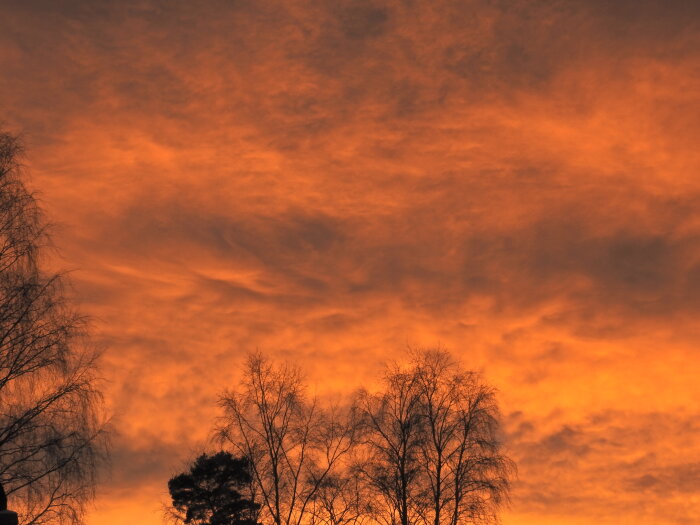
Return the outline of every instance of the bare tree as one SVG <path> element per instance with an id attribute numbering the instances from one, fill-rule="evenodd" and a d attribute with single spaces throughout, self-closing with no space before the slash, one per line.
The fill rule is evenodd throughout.
<path id="1" fill-rule="evenodd" d="M 8 495 L 12 506 L 20 515 L 20 521 L 26 524 L 81 523 L 85 502 L 91 498 L 98 466 L 105 456 L 106 446 L 104 428 L 100 420 L 101 396 L 96 383 L 96 354 L 84 343 L 85 323 L 71 308 L 64 289 L 64 278 L 59 274 L 48 274 L 40 268 L 40 255 L 48 240 L 36 200 L 23 184 L 18 158 L 22 151 L 16 138 L 0 131 L 0 482 Z"/>
<path id="2" fill-rule="evenodd" d="M 425 522 L 434 525 L 486 522 L 496 522 L 498 509 L 507 497 L 510 479 L 515 471 L 514 463 L 502 453 L 502 445 L 499 439 L 499 412 L 494 390 L 483 382 L 478 373 L 463 370 L 445 350 L 424 350 L 414 354 L 413 371 L 417 380 L 425 438 L 421 442 L 424 478 L 430 497 L 430 505 L 425 508 L 423 516 Z"/>
<path id="3" fill-rule="evenodd" d="M 302 374 L 298 368 L 286 364 L 277 365 L 259 353 L 249 356 L 241 388 L 224 394 L 219 401 L 224 410 L 223 424 L 219 431 L 220 438 L 238 453 L 251 459 L 253 475 L 263 507 L 262 514 L 276 525 L 299 525 L 312 519 L 311 511 L 321 488 L 325 486 L 344 456 L 351 450 L 354 439 L 353 427 L 338 410 L 323 410 L 315 399 L 307 399 Z"/>
<path id="4" fill-rule="evenodd" d="M 361 456 L 358 467 L 377 499 L 374 505 L 375 519 L 388 525 L 409 525 L 415 522 L 420 513 L 424 497 L 424 488 L 420 481 L 422 473 L 421 454 L 424 433 L 417 376 L 411 371 L 395 366 L 387 370 L 384 379 L 384 391 L 374 394 L 362 390 L 358 402 L 358 409 L 362 415 L 363 433 Z"/>
<path id="5" fill-rule="evenodd" d="M 220 399 L 225 412 L 219 435 L 238 453 L 250 458 L 255 488 L 263 504 L 262 518 L 276 525 L 361 525 L 370 521 L 391 525 L 460 525 L 466 523 L 492 523 L 497 521 L 497 512 L 507 497 L 515 465 L 503 452 L 499 436 L 499 413 L 494 391 L 477 373 L 464 370 L 444 350 L 414 351 L 410 363 L 404 366 L 395 364 L 386 368 L 381 391 L 374 393 L 361 391 L 353 407 L 345 411 L 335 408 L 321 410 L 316 399 L 307 400 L 303 378 L 298 368 L 286 365 L 278 366 L 259 354 L 249 356 L 243 382 L 237 391 L 227 393 Z"/>
<path id="6" fill-rule="evenodd" d="M 393 365 L 387 369 L 383 382 L 384 390 L 374 394 L 363 393 L 360 397 L 359 406 L 364 416 L 364 436 L 361 447 L 366 451 L 362 467 L 363 476 L 380 504 L 376 516 L 388 525 L 458 525 L 464 523 L 497 522 L 497 510 L 507 497 L 510 478 L 514 472 L 514 463 L 504 455 L 498 436 L 499 414 L 494 390 L 484 383 L 477 373 L 462 370 L 444 350 L 426 350 L 413 353 L 412 362 L 406 366 Z"/>
<path id="7" fill-rule="evenodd" d="M 327 476 L 324 482 L 320 484 L 312 501 L 309 521 L 310 525 L 362 525 L 369 522 L 373 513 L 369 499 L 358 474 L 355 470 L 346 466 Z"/>

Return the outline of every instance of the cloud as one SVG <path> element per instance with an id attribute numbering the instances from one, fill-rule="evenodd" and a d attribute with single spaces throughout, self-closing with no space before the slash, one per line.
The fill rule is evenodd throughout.
<path id="1" fill-rule="evenodd" d="M 681 437 L 697 433 L 686 407 L 698 395 L 697 326 L 700 249 L 698 245 L 698 7 L 684 1 L 413 1 L 385 0 L 277 2 L 231 1 L 11 2 L 0 5 L 0 111 L 8 126 L 26 134 L 31 178 L 52 220 L 63 259 L 50 262 L 74 270 L 75 291 L 87 314 L 95 316 L 95 337 L 104 348 L 109 401 L 119 423 L 114 480 L 102 502 L 118 495 L 119 508 L 96 512 L 93 523 L 117 523 L 121 508 L 144 509 L 161 494 L 174 457 L 203 443 L 216 414 L 216 394 L 237 382 L 242 355 L 258 348 L 305 365 L 318 391 L 346 392 L 375 379 L 378 364 L 411 346 L 445 345 L 496 384 L 505 412 L 522 412 L 509 424 L 509 443 L 521 464 L 521 480 L 513 494 L 512 523 L 634 519 L 639 525 L 698 521 L 692 510 L 684 510 L 697 476 L 697 451 Z M 131 484 L 143 488 L 138 497 L 122 490 Z"/>
<path id="2" fill-rule="evenodd" d="M 686 501 L 697 494 L 698 450 L 687 440 L 696 431 L 696 414 L 673 415 L 649 412 L 629 413 L 608 411 L 591 415 L 575 425 L 567 424 L 542 432 L 539 424 L 515 416 L 516 454 L 519 460 L 520 478 L 518 490 L 528 512 L 536 514 L 538 508 L 563 516 L 588 514 L 606 522 L 617 516 L 623 515 L 671 523 L 689 523 L 699 518 Z M 665 501 L 665 506 L 657 507 L 652 501 Z M 598 503 L 602 496 L 607 503 L 602 508 Z M 678 457 L 676 450 L 683 450 L 683 454 Z"/>

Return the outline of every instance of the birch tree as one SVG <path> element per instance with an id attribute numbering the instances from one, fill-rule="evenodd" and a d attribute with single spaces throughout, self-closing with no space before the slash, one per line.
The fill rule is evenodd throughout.
<path id="1" fill-rule="evenodd" d="M 65 279 L 61 274 L 45 272 L 40 264 L 47 242 L 46 229 L 34 195 L 25 186 L 19 161 L 21 149 L 18 139 L 0 131 L 0 484 L 8 496 L 12 508 L 19 513 L 21 524 L 81 523 L 85 504 L 92 496 L 98 470 L 106 455 L 105 427 L 101 418 L 101 396 L 97 380 L 96 355 L 85 342 L 85 321 L 72 308 L 65 290 Z"/>
<path id="2" fill-rule="evenodd" d="M 250 458 L 252 473 L 262 505 L 262 517 L 275 525 L 300 525 L 311 520 L 313 507 L 320 490 L 327 484 L 339 466 L 342 458 L 348 454 L 354 443 L 353 425 L 337 410 L 328 410 L 320 406 L 318 400 L 307 396 L 305 383 L 299 368 L 286 364 L 276 364 L 260 353 L 249 356 L 240 388 L 226 392 L 220 399 L 224 414 L 219 433 L 220 438 L 238 454 Z"/>
<path id="3" fill-rule="evenodd" d="M 372 394 L 363 391 L 358 405 L 363 416 L 363 436 L 361 447 L 364 451 L 360 464 L 363 477 L 370 492 L 374 494 L 376 519 L 387 525 L 459 525 L 465 523 L 492 523 L 497 521 L 498 510 L 507 499 L 511 479 L 516 470 L 513 462 L 504 454 L 499 432 L 500 417 L 494 389 L 487 385 L 478 373 L 465 370 L 444 350 L 424 350 L 413 353 L 410 363 L 403 366 L 393 365 L 387 368 L 380 391 Z"/>

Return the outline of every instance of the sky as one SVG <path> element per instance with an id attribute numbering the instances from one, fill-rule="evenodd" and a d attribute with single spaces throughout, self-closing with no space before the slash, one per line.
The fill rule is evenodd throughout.
<path id="1" fill-rule="evenodd" d="M 316 392 L 342 394 L 376 381 L 382 362 L 404 356 L 408 347 L 444 346 L 498 389 L 507 450 L 520 469 L 503 525 L 680 525 L 700 522 L 700 181 L 700 3 L 680 0 L 257 0 L 83 0 L 0 0 L 0 122 L 25 140 L 27 174 L 51 223 L 57 252 L 48 264 L 69 271 L 76 304 L 91 318 L 94 341 L 105 350 L 102 367 L 107 406 L 113 417 L 113 469 L 100 486 L 87 525 L 160 524 L 169 479 L 200 451 L 208 449 L 220 392 L 236 385 L 245 354 L 257 349 L 303 366 Z"/>

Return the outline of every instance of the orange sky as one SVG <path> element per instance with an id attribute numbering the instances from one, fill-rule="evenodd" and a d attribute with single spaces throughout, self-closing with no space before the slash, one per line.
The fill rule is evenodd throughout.
<path id="1" fill-rule="evenodd" d="M 73 270 L 74 290 L 83 311 L 93 317 L 95 338 L 104 347 L 107 402 L 115 415 L 114 466 L 88 519 L 89 525 L 157 524 L 168 478 L 203 447 L 216 413 L 216 395 L 234 382 L 243 355 L 257 348 L 304 364 L 319 391 L 347 391 L 374 378 L 377 364 L 413 346 L 444 344 L 499 388 L 510 450 L 521 471 L 504 525 L 687 524 L 700 522 L 700 325 L 700 147 L 700 3 L 680 0 L 333 0 L 80 1 L 64 0 L 3 0 L 0 4 L 0 115 L 7 129 L 24 133 L 31 181 L 56 227 L 54 237 L 62 255 L 55 265 Z"/>

